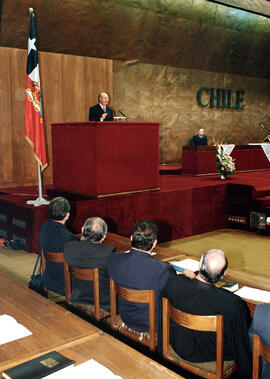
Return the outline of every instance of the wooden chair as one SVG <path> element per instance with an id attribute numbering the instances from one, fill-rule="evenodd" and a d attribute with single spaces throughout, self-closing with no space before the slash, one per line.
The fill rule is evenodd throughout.
<path id="1" fill-rule="evenodd" d="M 205 316 L 193 315 L 185 313 L 173 307 L 167 298 L 162 298 L 163 310 L 163 357 L 166 359 L 195 374 L 205 378 L 214 378 L 219 379 L 227 378 L 237 371 L 237 368 L 234 361 L 224 361 L 223 356 L 224 324 L 223 315 Z M 186 328 L 201 331 L 211 331 L 216 333 L 216 361 L 210 362 L 195 363 L 186 361 L 181 358 L 177 354 L 169 344 L 170 336 L 170 329 L 169 320 L 171 319 L 176 323 Z"/>
<path id="2" fill-rule="evenodd" d="M 270 362 L 270 348 L 269 348 L 265 345 L 257 334 L 254 334 L 253 339 L 253 371 L 252 378 L 255 379 L 259 379 L 260 377 L 261 366 L 260 361 L 261 361 L 260 357 L 264 358 L 269 364 Z"/>
<path id="3" fill-rule="evenodd" d="M 64 263 L 64 252 L 50 252 L 44 251 L 42 248 L 41 256 L 42 272 L 44 272 L 46 268 L 46 260 L 51 262 L 58 263 Z"/>
<path id="4" fill-rule="evenodd" d="M 42 248 L 41 253 L 41 269 L 43 274 L 46 268 L 46 261 L 49 261 L 55 263 L 64 263 L 64 252 L 50 252 L 44 251 Z M 44 287 L 44 289 L 47 293 L 48 292 L 47 288 Z"/>
<path id="5" fill-rule="evenodd" d="M 98 321 L 102 320 L 110 315 L 107 311 L 100 309 L 99 282 L 99 268 L 75 268 L 67 264 L 66 260 L 64 263 L 65 283 L 65 291 L 66 303 L 79 310 L 83 313 L 93 317 Z M 71 278 L 88 281 L 92 281 L 93 283 L 94 305 L 88 304 L 71 303 L 70 299 L 72 292 L 72 285 Z"/>
<path id="6" fill-rule="evenodd" d="M 118 285 L 110 277 L 110 292 L 111 314 L 111 329 L 117 330 L 121 333 L 138 342 L 144 345 L 149 347 L 150 351 L 156 351 L 157 341 L 156 327 L 155 316 L 155 290 L 134 290 L 123 287 Z M 149 332 L 145 333 L 141 333 L 134 330 L 125 325 L 120 316 L 116 312 L 117 307 L 116 302 L 116 294 L 125 300 L 132 302 L 149 304 Z"/>

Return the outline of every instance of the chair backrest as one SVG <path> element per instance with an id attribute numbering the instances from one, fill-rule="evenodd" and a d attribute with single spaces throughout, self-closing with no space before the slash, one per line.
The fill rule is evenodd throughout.
<path id="1" fill-rule="evenodd" d="M 259 379 L 260 377 L 260 367 L 261 369 L 260 361 L 260 357 L 264 358 L 269 364 L 270 362 L 270 348 L 267 347 L 262 341 L 260 337 L 256 334 L 254 334 L 253 339 L 253 373 L 252 378 L 255 379 Z"/>
<path id="2" fill-rule="evenodd" d="M 43 272 L 45 271 L 46 267 L 46 261 L 48 261 L 56 263 L 64 263 L 64 252 L 49 252 L 45 251 L 42 249 L 41 253 L 42 271 Z"/>
<path id="3" fill-rule="evenodd" d="M 64 263 L 65 285 L 65 292 L 66 302 L 68 303 L 70 302 L 70 298 L 72 291 L 71 278 L 88 281 L 93 281 L 94 304 L 95 309 L 94 314 L 95 319 L 99 321 L 101 318 L 100 308 L 99 287 L 99 268 L 75 268 L 67 264 L 66 260 Z"/>
<path id="4" fill-rule="evenodd" d="M 113 329 L 115 324 L 116 318 L 116 311 L 117 307 L 116 302 L 116 293 L 120 297 L 129 302 L 144 303 L 149 305 L 149 342 L 147 344 L 152 352 L 156 349 L 156 328 L 155 305 L 155 290 L 135 290 L 120 286 L 116 284 L 112 278 L 110 278 L 110 295 L 111 317 L 111 326 Z"/>
<path id="5" fill-rule="evenodd" d="M 179 310 L 172 305 L 167 298 L 162 298 L 163 312 L 163 355 L 165 359 L 170 359 L 169 348 L 170 335 L 169 320 L 172 319 L 176 323 L 186 328 L 199 331 L 209 331 L 216 333 L 216 376 L 222 379 L 223 373 L 223 368 L 224 360 L 223 362 L 224 336 L 224 322 L 223 315 L 214 315 L 206 316 L 194 315 L 183 312 Z M 182 366 L 188 369 L 192 369 L 190 367 Z"/>

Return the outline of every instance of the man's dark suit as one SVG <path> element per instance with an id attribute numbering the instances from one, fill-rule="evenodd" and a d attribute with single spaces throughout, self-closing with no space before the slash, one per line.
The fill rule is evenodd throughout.
<path id="1" fill-rule="evenodd" d="M 156 291 L 156 329 L 158 330 L 159 321 L 160 299 L 160 294 L 170 276 L 174 275 L 174 271 L 168 263 L 161 262 L 153 258 L 149 253 L 133 248 L 128 253 L 116 253 L 112 255 L 108 267 L 109 274 L 118 285 L 133 289 L 141 290 L 152 289 Z M 118 309 L 122 319 L 127 326 L 139 332 L 144 332 L 149 330 L 149 318 L 148 305 L 128 302 L 120 298 L 119 297 L 118 305 Z"/>
<path id="2" fill-rule="evenodd" d="M 253 333 L 257 333 L 262 340 L 264 344 L 270 348 L 270 304 L 258 304 L 255 310 L 251 327 L 249 331 L 251 347 L 253 346 Z M 270 379 L 270 364 L 262 360 L 261 379 Z"/>
<path id="3" fill-rule="evenodd" d="M 102 114 L 105 113 L 101 107 L 99 103 L 94 106 L 90 107 L 89 112 L 89 121 L 100 121 Z M 106 113 L 108 113 L 106 117 L 103 121 L 113 121 L 113 111 L 111 107 L 106 106 Z"/>
<path id="4" fill-rule="evenodd" d="M 53 220 L 50 220 L 42 225 L 40 232 L 40 244 L 42 248 L 46 251 L 51 252 L 64 252 L 64 247 L 66 242 L 77 238 L 65 226 L 58 222 Z M 43 275 L 44 283 L 46 288 L 55 292 L 61 295 L 65 295 L 64 267 L 63 263 L 46 262 L 46 269 Z"/>
<path id="5" fill-rule="evenodd" d="M 101 309 L 102 308 L 109 311 L 110 307 L 110 290 L 109 277 L 107 267 L 111 254 L 116 249 L 112 246 L 98 243 L 93 243 L 87 240 L 83 240 L 79 241 L 71 241 L 65 245 L 64 253 L 67 263 L 72 266 L 78 268 L 99 268 L 99 280 L 100 302 Z M 84 304 L 94 304 L 93 289 L 93 283 L 76 279 L 73 279 L 72 284 L 72 291 L 71 302 L 74 302 Z"/>
<path id="6" fill-rule="evenodd" d="M 190 143 L 190 145 L 193 146 L 208 146 L 208 143 L 207 136 L 205 136 L 205 135 L 201 137 L 199 135 L 195 135 L 191 138 Z"/>

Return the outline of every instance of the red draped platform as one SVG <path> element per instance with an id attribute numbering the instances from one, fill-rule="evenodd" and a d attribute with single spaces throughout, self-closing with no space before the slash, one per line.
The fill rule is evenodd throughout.
<path id="1" fill-rule="evenodd" d="M 71 205 L 71 217 L 68 227 L 76 233 L 80 232 L 82 225 L 86 218 L 93 216 L 103 217 L 108 223 L 109 231 L 125 236 L 129 236 L 134 223 L 141 219 L 150 219 L 156 222 L 160 228 L 159 241 L 161 242 L 207 232 L 227 226 L 228 204 L 228 193 L 233 194 L 235 188 L 238 194 L 244 188 L 250 188 L 250 192 L 255 196 L 270 195 L 270 171 L 261 172 L 243 173 L 230 177 L 226 180 L 220 180 L 218 176 L 193 177 L 178 175 L 171 176 L 163 175 L 159 177 L 161 190 L 157 192 L 144 192 L 92 199 L 87 199 L 70 197 Z M 18 236 L 25 245 L 26 250 L 36 252 L 39 248 L 39 231 L 41 226 L 47 219 L 47 206 L 35 207 L 27 205 L 25 200 L 37 198 L 37 187 L 24 187 L 18 188 L 2 189 L 0 193 L 0 235 L 10 239 Z"/>

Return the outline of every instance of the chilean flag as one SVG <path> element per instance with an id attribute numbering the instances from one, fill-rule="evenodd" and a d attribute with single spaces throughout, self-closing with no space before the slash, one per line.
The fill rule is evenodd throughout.
<path id="1" fill-rule="evenodd" d="M 47 167 L 47 158 L 45 142 L 45 137 L 42 113 L 42 107 L 40 83 L 39 71 L 38 56 L 36 36 L 35 28 L 34 15 L 32 9 L 30 11 L 30 24 L 28 44 L 28 51 L 26 77 L 25 98 L 25 130 L 26 138 L 33 148 L 34 152 L 34 157 L 40 165 L 42 171 Z"/>

